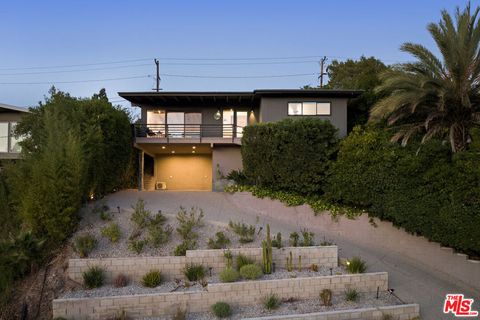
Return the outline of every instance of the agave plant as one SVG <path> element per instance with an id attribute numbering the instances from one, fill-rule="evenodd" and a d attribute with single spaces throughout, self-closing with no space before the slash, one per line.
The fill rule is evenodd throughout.
<path id="1" fill-rule="evenodd" d="M 480 24 L 478 20 L 479 7 L 472 11 L 469 3 L 462 12 L 458 6 L 454 18 L 446 10 L 442 11 L 442 18 L 438 24 L 432 23 L 428 25 L 428 30 L 433 38 L 442 57 L 438 58 L 429 50 L 420 44 L 406 43 L 402 45 L 401 50 L 414 56 L 417 61 L 399 65 L 386 72 L 381 76 L 382 84 L 376 88 L 376 92 L 387 94 L 385 98 L 379 101 L 371 110 L 370 121 L 387 120 L 388 125 L 395 125 L 397 130 L 391 141 L 401 141 L 404 146 L 414 134 L 423 134 L 422 143 L 434 137 L 442 138 L 449 141 L 452 151 L 456 152 L 465 150 L 471 141 L 470 131 L 472 127 L 480 125 Z"/>

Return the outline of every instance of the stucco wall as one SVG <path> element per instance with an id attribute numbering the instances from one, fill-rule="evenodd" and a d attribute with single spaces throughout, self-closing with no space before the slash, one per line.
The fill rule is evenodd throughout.
<path id="1" fill-rule="evenodd" d="M 217 165 L 221 173 L 226 176 L 230 171 L 242 169 L 243 167 L 242 163 L 241 150 L 240 146 L 220 146 L 216 145 L 212 150 L 212 170 L 213 182 L 217 181 Z"/>
<path id="2" fill-rule="evenodd" d="M 219 301 L 224 301 L 235 306 L 256 305 L 264 297 L 271 293 L 276 293 L 282 298 L 308 299 L 317 298 L 322 289 L 330 289 L 335 294 L 343 294 L 347 288 L 354 288 L 360 293 L 376 292 L 378 286 L 382 292 L 388 289 L 388 273 L 377 273 L 299 278 L 295 278 L 272 280 L 246 281 L 230 283 L 219 283 L 209 284 L 205 290 L 190 292 L 176 292 L 127 296 L 117 296 L 94 298 L 59 299 L 53 300 L 53 317 L 64 317 L 70 319 L 103 319 L 114 316 L 118 312 L 124 310 L 129 317 L 139 318 L 149 316 L 157 316 L 176 313 L 178 306 L 191 312 L 208 311 L 213 304 Z"/>
<path id="3" fill-rule="evenodd" d="M 183 277 L 182 270 L 186 264 L 193 263 L 199 263 L 207 267 L 211 267 L 214 273 L 218 273 L 226 267 L 226 262 L 224 256 L 224 250 L 187 250 L 186 256 L 154 257 L 115 258 L 69 259 L 68 275 L 73 281 L 82 282 L 82 273 L 86 271 L 92 266 L 100 266 L 104 268 L 107 281 L 111 281 L 119 274 L 125 274 L 133 280 L 138 281 L 148 272 L 152 269 L 159 269 L 164 277 L 168 279 Z M 298 255 L 302 255 L 302 264 L 305 268 L 314 263 L 319 266 L 334 267 L 338 266 L 338 248 L 335 246 L 322 246 L 318 247 L 287 247 L 280 249 L 274 248 L 272 253 L 273 261 L 279 266 L 284 267 L 287 257 L 291 251 L 295 266 L 297 266 Z M 230 249 L 233 255 L 235 256 L 241 253 L 253 259 L 258 263 L 262 262 L 262 248 L 242 248 L 240 249 Z"/>
<path id="4" fill-rule="evenodd" d="M 261 101 L 259 118 L 260 122 L 271 122 L 281 120 L 287 118 L 297 118 L 300 116 L 288 116 L 288 102 L 308 102 L 312 101 L 319 102 L 331 102 L 331 116 L 314 116 L 321 119 L 328 120 L 336 127 L 339 129 L 339 136 L 342 137 L 346 136 L 347 132 L 347 98 L 276 98 L 264 97 Z"/>

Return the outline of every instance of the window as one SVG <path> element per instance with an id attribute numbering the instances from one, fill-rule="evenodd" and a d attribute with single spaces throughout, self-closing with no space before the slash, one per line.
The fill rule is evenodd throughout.
<path id="1" fill-rule="evenodd" d="M 331 115 L 331 102 L 288 102 L 288 115 L 293 116 L 299 115 L 300 116 L 304 116 L 327 115 Z"/>
<path id="2" fill-rule="evenodd" d="M 8 152 L 8 148 L 9 130 L 9 123 L 7 122 L 4 122 L 0 123 L 0 152 Z"/>

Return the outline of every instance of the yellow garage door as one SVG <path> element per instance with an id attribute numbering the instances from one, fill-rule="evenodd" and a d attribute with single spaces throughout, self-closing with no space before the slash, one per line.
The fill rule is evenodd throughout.
<path id="1" fill-rule="evenodd" d="M 194 190 L 211 191 L 212 187 L 212 163 L 211 154 L 198 154 L 194 155 L 161 155 L 156 157 L 155 166 L 156 182 L 165 182 L 167 190 Z"/>

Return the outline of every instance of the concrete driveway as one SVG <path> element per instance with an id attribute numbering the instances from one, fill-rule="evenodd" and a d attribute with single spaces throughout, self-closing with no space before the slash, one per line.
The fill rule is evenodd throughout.
<path id="1" fill-rule="evenodd" d="M 107 201 L 110 206 L 128 208 L 139 198 L 143 198 L 148 208 L 154 212 L 161 210 L 166 213 L 176 213 L 180 206 L 189 207 L 196 206 L 203 209 L 207 219 L 221 223 L 227 223 L 231 220 L 255 224 L 258 219 L 258 224 L 264 225 L 268 222 L 274 232 L 280 231 L 284 234 L 284 238 L 288 238 L 288 234 L 301 228 L 306 228 L 316 233 L 316 240 L 327 240 L 335 242 L 339 247 L 339 254 L 343 257 L 360 256 L 367 261 L 369 271 L 387 271 L 389 275 L 389 281 L 390 287 L 395 289 L 395 294 L 406 303 L 413 302 L 420 304 L 422 319 L 436 320 L 441 319 L 454 319 L 454 315 L 444 315 L 442 309 L 446 293 L 464 293 L 467 297 L 475 299 L 474 310 L 480 310 L 480 294 L 476 289 L 480 284 L 464 285 L 455 282 L 445 274 L 439 273 L 422 264 L 417 260 L 410 259 L 401 255 L 361 246 L 358 242 L 353 242 L 330 231 L 314 217 L 306 219 L 299 219 L 295 217 L 275 216 L 279 209 L 278 205 L 267 208 L 257 208 L 248 203 L 243 202 L 229 194 L 212 192 L 174 192 L 125 190 L 108 196 Z"/>

